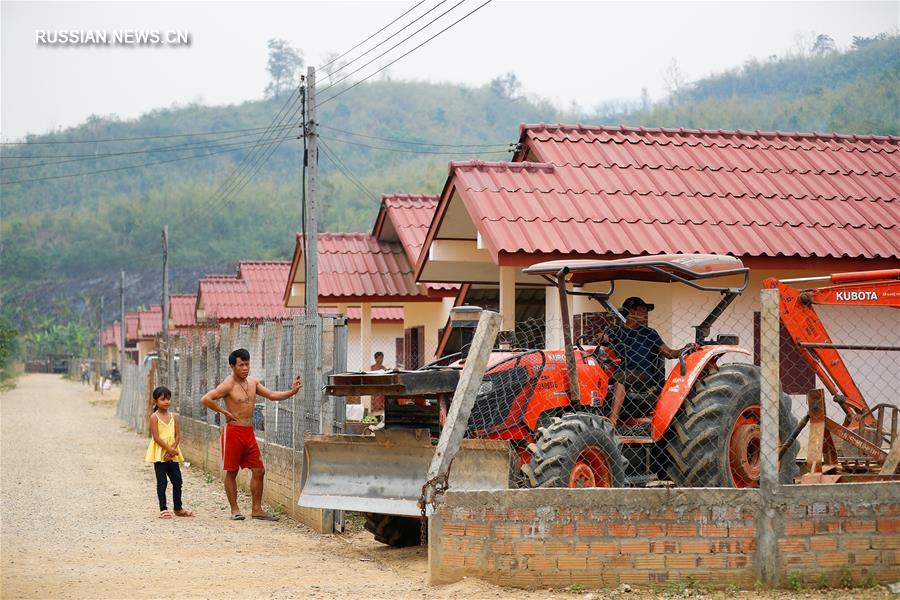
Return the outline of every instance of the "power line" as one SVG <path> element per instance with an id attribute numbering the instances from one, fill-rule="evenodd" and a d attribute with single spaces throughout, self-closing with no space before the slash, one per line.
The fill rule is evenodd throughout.
<path id="1" fill-rule="evenodd" d="M 374 201 L 378 201 L 378 199 L 352 171 L 341 160 L 325 141 L 320 136 L 319 140 L 326 155 L 329 159 L 348 180 L 364 194 L 368 196 Z"/>
<path id="2" fill-rule="evenodd" d="M 330 137 L 320 136 L 320 138 L 351 145 L 368 148 L 393 152 L 411 154 L 451 155 L 493 154 L 506 154 L 515 150 L 516 144 L 510 144 L 506 150 L 482 150 L 460 151 L 422 150 L 384 147 Z"/>
<path id="3" fill-rule="evenodd" d="M 400 56 L 359 81 L 338 92 L 318 104 L 321 106 L 349 91 L 395 63 L 437 37 L 463 20 L 467 18 L 488 4 L 493 0 L 486 0 L 486 1 L 459 19 Z"/>
<path id="4" fill-rule="evenodd" d="M 269 137 L 272 130 L 283 123 L 285 117 L 290 109 L 292 102 L 296 102 L 294 98 L 295 91 L 294 90 L 273 118 L 268 128 L 260 136 L 256 143 L 252 152 L 246 157 L 232 170 L 226 178 L 216 189 L 213 193 L 208 203 L 211 207 L 216 201 L 216 196 L 226 193 L 234 188 L 235 182 L 247 171 L 252 168 L 251 161 L 258 161 L 258 157 L 262 155 L 263 150 L 258 147 L 262 145 L 265 147 L 264 140 Z"/>
<path id="5" fill-rule="evenodd" d="M 200 208 L 191 212 L 189 218 L 202 214 L 207 214 L 223 206 L 246 186 L 256 175 L 265 163 L 287 138 L 278 138 L 271 140 L 263 141 L 268 136 L 264 133 L 256 143 L 254 147 L 254 152 L 247 156 L 244 161 L 233 170 L 226 179 Z M 273 119 L 273 130 L 287 119 L 292 122 L 302 106 L 298 106 L 290 116 L 284 110 L 290 106 L 294 93 L 288 99 Z M 302 87 L 297 87 L 298 98 L 293 100 L 294 105 L 302 96 Z M 284 113 L 279 121 L 279 114 Z"/>
<path id="6" fill-rule="evenodd" d="M 354 70 L 340 79 L 331 83 L 321 90 L 322 93 L 339 84 L 374 62 L 413 37 L 464 3 L 465 0 L 459 0 L 456 4 L 433 19 L 380 54 Z M 414 23 L 445 2 L 447 0 L 441 0 L 443 1 L 393 35 L 372 48 L 373 50 L 385 42 L 390 40 L 398 33 L 410 25 Z"/>
<path id="7" fill-rule="evenodd" d="M 215 151 L 200 155 L 155 161 L 144 163 L 100 170 L 83 172 L 71 174 L 10 181 L 0 181 L 0 185 L 8 185 L 24 183 L 28 183 L 67 178 L 126 170 L 161 164 L 206 157 L 224 153 L 236 151 L 252 145 L 248 143 L 241 147 Z"/>
<path id="8" fill-rule="evenodd" d="M 434 147 L 469 148 L 496 147 L 513 147 L 517 144 L 514 142 L 506 143 L 458 144 L 434 143 L 383 137 L 358 133 L 325 125 L 320 124 L 319 127 L 342 133 L 351 136 L 390 142 L 400 144 L 416 145 Z"/>
<path id="9" fill-rule="evenodd" d="M 218 144 L 208 145 L 209 141 L 204 142 L 187 144 L 137 151 L 133 151 L 117 153 L 110 153 L 98 155 L 88 155 L 84 157 L 73 158 L 66 160 L 60 160 L 24 165 L 20 165 L 8 167 L 0 167 L 0 171 L 4 171 L 33 168 L 94 160 L 104 160 L 109 158 L 140 154 L 145 154 L 157 152 L 181 152 L 199 150 L 224 149 L 230 147 L 243 147 L 253 143 L 246 141 L 234 142 L 226 144 Z M 247 137 L 248 134 L 243 134 L 235 137 Z M 224 139 L 235 139 L 230 137 Z"/>
<path id="10" fill-rule="evenodd" d="M 42 145 L 65 144 L 98 143 L 129 141 L 136 141 L 156 139 L 165 139 L 179 137 L 185 137 L 207 135 L 216 135 L 245 132 L 256 132 L 269 129 L 269 126 L 264 127 L 241 129 L 185 133 L 150 136 L 145 136 L 125 138 L 111 138 L 87 140 L 47 141 L 7 142 L 0 142 L 0 146 L 11 145 Z"/>
<path id="11" fill-rule="evenodd" d="M 336 62 L 354 50 L 380 33 L 425 2 L 425 0 L 420 0 L 420 1 L 386 25 L 357 44 L 337 57 L 319 67 L 319 70 L 324 70 L 324 68 Z"/>
<path id="12" fill-rule="evenodd" d="M 330 81 L 333 76 L 343 70 L 389 41 L 445 3 L 448 0 L 442 0 L 421 15 L 374 46 L 350 61 L 342 65 L 337 69 L 329 74 Z M 321 91 L 324 91 L 346 79 L 345 77 L 337 82 L 332 82 Z M 435 19 L 436 20 L 443 16 L 461 4 L 465 0 L 461 0 L 459 3 Z M 402 41 L 405 41 L 435 21 L 433 21 L 424 26 Z M 372 62 L 371 61 L 359 68 L 363 68 Z M 382 55 L 372 60 L 377 60 Z M 384 53 L 391 51 L 389 50 Z"/>

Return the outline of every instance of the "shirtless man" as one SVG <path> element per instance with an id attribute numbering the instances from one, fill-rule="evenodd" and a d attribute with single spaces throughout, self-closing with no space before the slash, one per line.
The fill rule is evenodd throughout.
<path id="1" fill-rule="evenodd" d="M 224 486 L 231 511 L 231 520 L 244 520 L 237 503 L 237 489 L 236 478 L 240 468 L 249 468 L 252 473 L 250 485 L 252 501 L 251 518 L 276 522 L 277 517 L 263 511 L 261 504 L 265 469 L 253 429 L 252 421 L 255 399 L 258 395 L 273 401 L 281 401 L 296 395 L 302 386 L 299 376 L 295 377 L 290 391 L 272 392 L 254 378 L 249 377 L 250 367 L 250 355 L 246 349 L 241 348 L 231 352 L 228 359 L 232 372 L 222 383 L 201 398 L 201 403 L 209 409 L 223 414 L 227 422 L 222 427 L 222 444 L 223 467 L 226 472 Z M 225 398 L 225 408 L 216 401 Z"/>

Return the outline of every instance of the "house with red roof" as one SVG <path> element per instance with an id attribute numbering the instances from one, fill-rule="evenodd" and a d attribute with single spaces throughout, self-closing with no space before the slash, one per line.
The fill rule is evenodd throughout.
<path id="1" fill-rule="evenodd" d="M 900 259 L 900 137 L 801 133 L 672 129 L 540 124 L 521 126 L 519 148 L 510 162 L 453 162 L 415 269 L 416 282 L 463 282 L 467 302 L 501 309 L 506 330 L 527 319 L 558 315 L 557 295 L 520 273 L 523 267 L 546 260 L 573 258 L 605 259 L 666 253 L 714 253 L 738 256 L 753 272 L 749 290 L 728 310 L 734 321 L 726 324 L 748 344 L 753 338 L 753 320 L 763 279 L 825 275 L 833 272 L 896 268 Z M 683 287 L 633 283 L 618 286 L 612 300 L 617 303 L 634 294 L 657 305 L 650 322 L 674 345 L 691 340 L 693 326 L 712 300 Z M 882 315 L 868 316 L 853 324 L 856 340 L 884 338 Z M 598 309 L 592 300 L 576 296 L 570 314 L 588 314 Z M 562 343 L 547 327 L 547 344 Z M 897 315 L 890 334 L 896 343 Z"/>
<path id="2" fill-rule="evenodd" d="M 459 286 L 436 281 L 421 285 L 414 280 L 414 269 L 437 204 L 437 198 L 433 196 L 395 194 L 383 195 L 372 233 L 322 233 L 318 235 L 319 304 L 324 312 L 332 310 L 350 315 L 348 368 L 367 369 L 373 361 L 374 351 L 385 352 L 385 364 L 392 367 L 401 364 L 409 369 L 425 363 L 436 351 L 440 330 L 446 322 Z M 305 283 L 302 234 L 298 234 L 288 282 L 283 295 L 284 306 L 299 307 L 304 305 Z M 379 319 L 379 315 L 392 316 L 398 320 Z"/>
<path id="3" fill-rule="evenodd" d="M 121 331 L 120 322 L 118 320 L 101 330 L 100 339 L 104 352 L 104 364 L 119 363 L 118 355 L 121 344 Z M 139 339 L 139 329 L 140 311 L 127 311 L 125 315 L 126 331 L 126 339 L 125 350 L 127 358 L 136 364 L 142 358 L 139 353 L 138 343 Z"/>
<path id="4" fill-rule="evenodd" d="M 170 334 L 183 335 L 190 335 L 191 331 L 196 325 L 196 308 L 197 298 L 196 294 L 170 294 L 169 299 L 169 321 L 168 325 Z"/>

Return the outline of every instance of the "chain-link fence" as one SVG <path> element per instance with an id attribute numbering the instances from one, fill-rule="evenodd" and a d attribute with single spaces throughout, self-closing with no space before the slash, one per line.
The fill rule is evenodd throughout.
<path id="1" fill-rule="evenodd" d="M 691 293 L 622 298 L 608 304 L 615 310 L 584 310 L 572 317 L 568 336 L 559 316 L 517 322 L 514 334 L 501 332 L 468 419 L 467 437 L 508 440 L 516 454 L 511 485 L 526 487 L 656 486 L 697 487 L 757 487 L 768 464 L 772 478 L 781 483 L 846 480 L 868 477 L 882 469 L 898 430 L 898 390 L 900 386 L 900 316 L 893 308 L 827 307 L 818 311 L 833 339 L 808 338 L 800 330 L 794 340 L 777 290 L 765 290 L 723 303 L 724 295 Z M 438 407 L 442 420 L 448 407 Z"/>
<path id="2" fill-rule="evenodd" d="M 272 391 L 288 390 L 295 376 L 304 374 L 306 325 L 302 316 L 287 320 L 200 327 L 194 328 L 189 335 L 170 336 L 168 346 L 160 339 L 157 344 L 157 357 L 146 366 L 124 364 L 122 391 L 116 415 L 140 433 L 147 433 L 147 420 L 152 409 L 150 395 L 156 385 L 165 385 L 172 390 L 174 409 L 183 417 L 217 426 L 221 425 L 221 414 L 208 409 L 201 402 L 202 395 L 213 389 L 231 373 L 227 357 L 235 348 L 245 348 L 250 352 L 251 375 Z M 324 433 L 344 430 L 345 403 L 321 394 L 323 374 L 330 374 L 335 362 L 343 368 L 346 363 L 346 319 L 338 315 L 323 315 L 318 319 L 315 334 L 319 349 L 314 381 L 303 381 L 305 391 L 284 401 L 273 402 L 257 396 L 251 421 L 258 438 L 267 442 L 301 450 L 303 432 Z"/>

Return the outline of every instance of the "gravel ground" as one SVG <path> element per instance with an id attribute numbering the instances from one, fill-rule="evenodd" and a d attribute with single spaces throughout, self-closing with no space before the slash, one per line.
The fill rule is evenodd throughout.
<path id="1" fill-rule="evenodd" d="M 196 512 L 196 518 L 158 519 L 152 467 L 142 461 L 147 439 L 132 433 L 115 418 L 115 395 L 99 396 L 92 390 L 54 375 L 28 375 L 20 378 L 17 388 L 0 396 L 0 598 L 334 598 L 459 598 L 648 598 L 667 594 L 606 592 L 526 591 L 506 589 L 471 580 L 438 587 L 426 586 L 426 554 L 418 548 L 396 550 L 381 546 L 362 531 L 340 536 L 321 536 L 288 519 L 277 523 L 228 521 L 224 494 L 218 481 L 208 481 L 204 473 L 185 467 L 184 504 Z M 806 597 L 888 598 L 892 594 L 884 590 L 799 594 Z M 769 598 L 798 596 L 794 594 L 740 593 L 705 597 Z M 241 506 L 249 506 L 249 498 L 242 497 Z"/>

